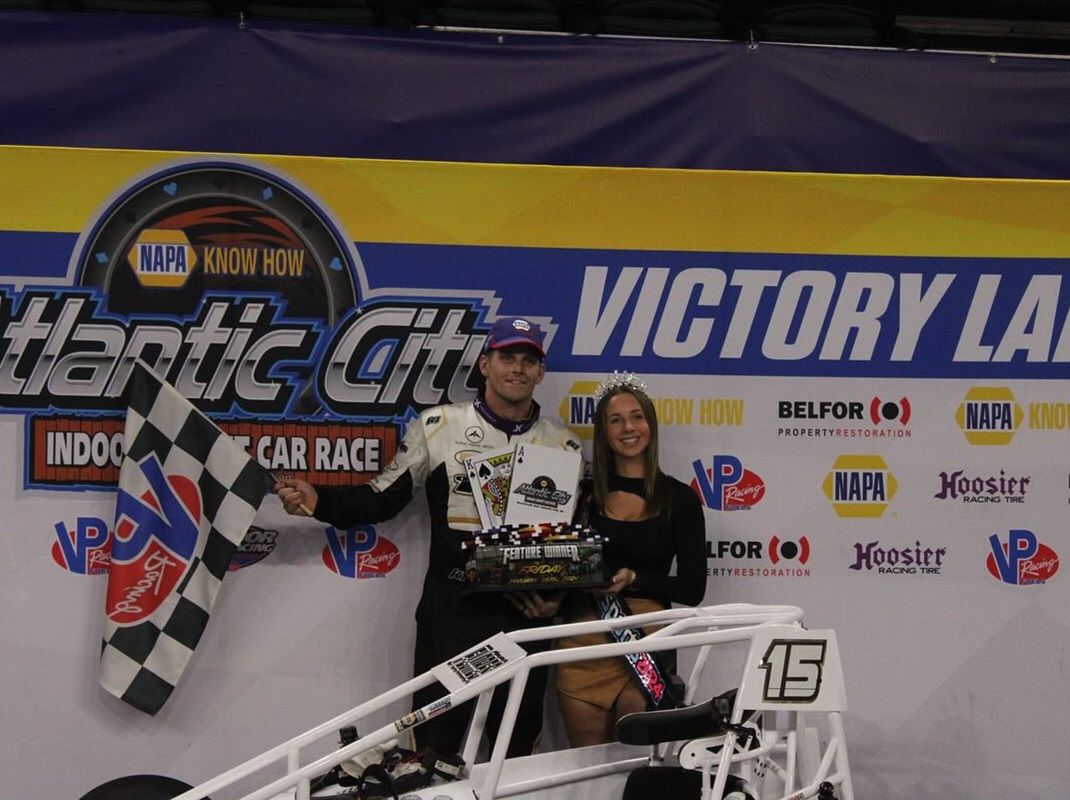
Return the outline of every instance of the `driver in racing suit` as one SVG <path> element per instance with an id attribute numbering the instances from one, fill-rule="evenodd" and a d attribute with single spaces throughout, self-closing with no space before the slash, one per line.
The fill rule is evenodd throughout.
<path id="1" fill-rule="evenodd" d="M 343 488 L 314 487 L 302 480 L 280 481 L 275 487 L 288 513 L 312 516 L 341 529 L 390 519 L 406 506 L 418 488 L 423 487 L 429 504 L 431 528 L 429 564 L 416 614 L 415 676 L 424 672 L 498 632 L 548 622 L 557 612 L 560 596 L 542 596 L 534 592 L 465 594 L 465 555 L 460 542 L 481 527 L 463 460 L 468 457 L 523 442 L 579 451 L 580 444 L 559 424 L 540 418 L 540 408 L 531 395 L 545 375 L 544 333 L 537 324 L 518 318 L 503 318 L 494 322 L 478 364 L 486 383 L 472 402 L 428 408 L 409 425 L 394 461 L 368 484 Z M 545 670 L 535 670 L 529 677 L 508 751 L 509 757 L 531 754 L 541 731 Z M 414 729 L 417 745 L 443 753 L 459 753 L 469 715 L 455 711 L 432 717 Z M 487 733 L 493 743 L 505 705 L 507 685 L 496 690 L 487 721 Z M 419 709 L 443 694 L 440 686 L 433 685 L 414 693 L 413 708 Z"/>

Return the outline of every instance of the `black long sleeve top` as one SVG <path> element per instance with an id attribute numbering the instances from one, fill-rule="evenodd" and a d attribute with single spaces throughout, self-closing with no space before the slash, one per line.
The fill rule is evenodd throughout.
<path id="1" fill-rule="evenodd" d="M 627 567 L 636 573 L 638 581 L 624 594 L 651 598 L 668 606 L 670 602 L 694 606 L 702 602 L 706 590 L 705 521 L 700 501 L 690 487 L 670 476 L 665 476 L 668 486 L 666 506 L 658 516 L 641 521 L 622 521 L 609 518 L 592 508 L 589 517 L 590 525 L 608 538 L 603 550 L 607 566 L 607 573 L 611 575 L 621 568 Z M 610 489 L 643 496 L 642 480 L 613 475 L 610 480 Z M 674 558 L 677 565 L 676 576 L 669 574 Z"/>

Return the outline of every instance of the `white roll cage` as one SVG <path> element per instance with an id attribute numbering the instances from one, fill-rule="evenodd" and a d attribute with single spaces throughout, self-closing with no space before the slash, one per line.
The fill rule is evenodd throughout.
<path id="1" fill-rule="evenodd" d="M 704 798 L 721 797 L 730 767 L 757 786 L 760 799 L 800 800 L 817 796 L 823 783 L 836 788 L 839 800 L 854 800 L 841 715 L 845 705 L 842 671 L 833 631 L 807 631 L 802 625 L 803 610 L 792 606 L 729 604 L 692 608 L 679 608 L 615 619 L 524 629 L 500 634 L 377 697 L 343 713 L 179 795 L 175 800 L 200 800 L 241 782 L 265 781 L 241 800 L 276 800 L 281 797 L 310 800 L 310 781 L 336 766 L 390 740 L 427 719 L 472 699 L 477 699 L 462 754 L 471 774 L 456 784 L 436 785 L 428 796 L 467 797 L 489 800 L 524 795 L 626 772 L 645 765 L 670 763 L 704 771 Z M 686 742 L 666 761 L 665 745 L 652 745 L 648 755 L 618 758 L 510 783 L 501 783 L 507 747 L 530 670 L 578 660 L 619 656 L 629 653 L 697 648 L 697 656 L 688 677 L 685 704 L 695 703 L 695 691 L 713 647 L 747 641 L 749 652 L 730 720 L 738 726 L 746 709 L 761 712 L 764 721 L 757 746 L 739 748 L 736 733 Z M 302 751 L 423 688 L 440 680 L 449 691 L 444 697 L 315 760 L 302 764 Z M 641 640 L 526 653 L 523 643 L 650 625 L 665 626 Z M 475 763 L 494 687 L 509 682 L 509 692 L 498 735 L 487 762 Z M 811 712 L 826 712 L 824 728 L 807 725 Z M 258 776 L 262 772 L 277 775 L 280 764 L 286 773 L 276 778 Z M 493 658 L 475 658 L 492 651 Z"/>

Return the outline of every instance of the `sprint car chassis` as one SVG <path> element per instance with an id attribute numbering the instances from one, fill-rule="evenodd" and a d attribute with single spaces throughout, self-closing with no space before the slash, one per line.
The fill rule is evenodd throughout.
<path id="1" fill-rule="evenodd" d="M 730 774 L 746 780 L 756 800 L 799 800 L 810 797 L 854 800 L 841 714 L 846 707 L 842 670 L 834 631 L 804 629 L 801 610 L 793 606 L 726 605 L 675 609 L 621 618 L 501 633 L 384 694 L 339 715 L 178 796 L 173 800 L 200 800 L 257 784 L 242 800 L 311 800 L 310 781 L 341 763 L 383 744 L 436 715 L 477 697 L 462 756 L 470 768 L 458 779 L 404 794 L 405 800 L 487 799 L 512 797 L 599 798 L 619 796 L 628 772 L 647 765 L 677 766 L 702 772 L 703 800 L 723 797 Z M 721 696 L 722 722 L 696 738 L 693 725 L 687 741 L 652 715 L 677 712 L 648 712 L 630 724 L 630 740 L 644 742 L 645 747 L 620 743 L 506 759 L 505 752 L 517 715 L 521 694 L 532 669 L 570 661 L 617 656 L 637 651 L 692 650 L 696 655 L 686 683 L 685 705 L 693 705 L 701 676 L 719 660 L 710 656 L 719 648 L 739 643 L 748 650 L 736 692 Z M 437 680 L 449 691 L 444 697 L 319 758 L 302 763 L 302 751 L 335 737 L 342 727 L 354 725 Z M 638 642 L 613 643 L 528 654 L 522 647 L 527 642 L 647 625 L 665 626 Z M 508 700 L 489 758 L 476 762 L 494 687 L 509 683 Z"/>

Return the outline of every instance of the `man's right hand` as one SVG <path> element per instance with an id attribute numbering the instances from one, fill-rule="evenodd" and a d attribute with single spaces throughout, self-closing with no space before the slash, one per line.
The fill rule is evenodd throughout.
<path id="1" fill-rule="evenodd" d="M 528 619 L 541 619 L 552 618 L 557 614 L 565 593 L 562 591 L 552 592 L 545 597 L 534 591 L 517 591 L 504 593 L 507 600 Z"/>
<path id="2" fill-rule="evenodd" d="M 282 502 L 284 508 L 288 513 L 298 516 L 313 516 L 318 500 L 318 494 L 311 484 L 303 480 L 291 479 L 276 482 L 274 489 Z"/>

